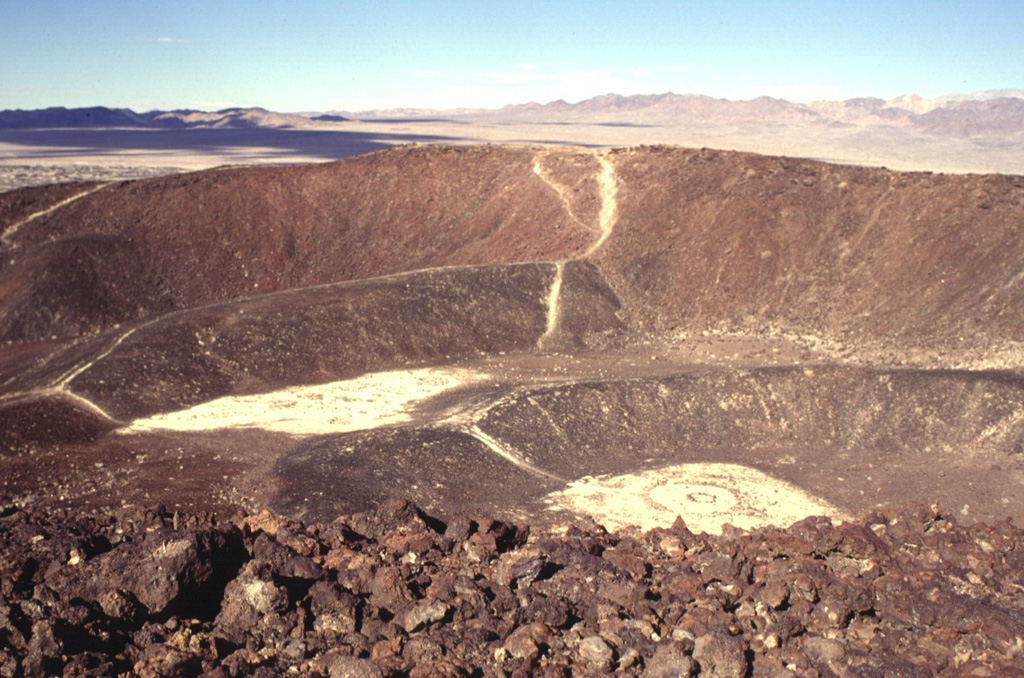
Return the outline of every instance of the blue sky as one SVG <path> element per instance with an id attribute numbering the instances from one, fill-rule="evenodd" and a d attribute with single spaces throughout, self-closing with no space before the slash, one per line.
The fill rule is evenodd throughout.
<path id="1" fill-rule="evenodd" d="M 845 2 L 825 0 L 688 0 L 636 2 L 529 0 L 339 1 L 305 0 L 0 0 L 0 109 L 100 105 L 135 108 L 216 108 L 257 105 L 280 111 L 343 110 L 402 107 L 492 107 L 529 101 L 578 100 L 605 93 L 698 93 L 738 100 L 767 95 L 799 101 L 870 96 L 891 97 L 912 91 L 927 96 L 1024 86 L 1024 0 L 902 0 Z"/>

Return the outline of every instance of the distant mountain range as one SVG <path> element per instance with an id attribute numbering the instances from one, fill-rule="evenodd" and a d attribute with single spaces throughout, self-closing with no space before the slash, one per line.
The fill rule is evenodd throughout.
<path id="1" fill-rule="evenodd" d="M 272 128 L 305 127 L 316 124 L 315 119 L 305 115 L 276 113 L 262 108 L 232 108 L 211 112 L 192 110 L 153 111 L 138 113 L 129 109 L 118 109 L 102 107 L 76 108 L 53 107 L 36 110 L 0 110 L 0 129 L 85 128 L 154 128 L 158 129 L 219 128 Z M 329 115 L 324 118 L 336 122 L 344 119 L 336 115 Z"/>
<path id="2" fill-rule="evenodd" d="M 573 104 L 560 100 L 544 104 L 532 102 L 495 109 L 461 109 L 440 111 L 427 109 L 395 109 L 354 112 L 338 111 L 295 113 L 279 113 L 260 108 L 231 108 L 213 112 L 183 110 L 138 112 L 102 107 L 68 109 L 60 107 L 26 111 L 20 110 L 0 111 L 0 129 L 120 127 L 165 129 L 216 128 L 315 128 L 363 120 L 416 120 L 437 119 L 528 124 L 561 123 L 668 126 L 699 122 L 755 122 L 765 124 L 822 124 L 834 126 L 881 126 L 913 128 L 937 136 L 1024 138 L 1024 89 L 1006 89 L 926 99 L 912 93 L 888 100 L 877 98 L 856 98 L 840 101 L 819 101 L 803 104 L 765 96 L 751 100 L 735 101 L 691 94 L 632 95 L 605 94 Z"/>
<path id="3" fill-rule="evenodd" d="M 735 101 L 694 94 L 623 95 L 607 94 L 573 104 L 560 100 L 544 104 L 533 102 L 489 110 L 460 110 L 446 111 L 406 109 L 339 113 L 356 120 L 440 117 L 455 120 L 519 123 L 577 123 L 668 126 L 699 122 L 747 122 L 787 124 L 801 123 L 840 126 L 882 126 L 911 127 L 936 135 L 961 137 L 992 136 L 1003 138 L 1024 138 L 1024 89 L 1004 89 L 967 94 L 959 94 L 927 99 L 913 93 L 889 100 L 878 98 L 856 98 L 840 101 L 819 101 L 803 104 L 765 96 L 750 100 Z"/>

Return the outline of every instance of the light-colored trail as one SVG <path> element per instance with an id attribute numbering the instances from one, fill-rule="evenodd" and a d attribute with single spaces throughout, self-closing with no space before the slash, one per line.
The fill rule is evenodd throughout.
<path id="1" fill-rule="evenodd" d="M 481 429 L 478 424 L 474 424 L 464 429 L 466 433 L 480 442 L 492 451 L 518 468 L 532 474 L 562 483 L 568 482 L 566 480 L 535 466 L 522 457 L 517 451 L 503 444 Z"/>
<path id="2" fill-rule="evenodd" d="M 5 406 L 10 406 L 25 402 L 31 402 L 49 399 L 62 399 L 75 404 L 82 409 L 93 413 L 102 419 L 114 425 L 122 425 L 123 422 L 112 416 L 95 403 L 60 386 L 52 386 L 45 388 L 35 389 L 27 391 L 4 394 L 0 399 Z"/>
<path id="3" fill-rule="evenodd" d="M 68 400 L 78 405 L 82 408 L 95 414 L 101 418 L 113 424 L 120 425 L 124 423 L 112 416 L 92 401 L 70 391 L 65 388 L 55 389 L 55 394 Z"/>
<path id="4" fill-rule="evenodd" d="M 0 245 L 4 248 L 11 248 L 15 247 L 12 239 L 18 230 L 23 226 L 35 220 L 48 215 L 74 202 L 105 188 L 108 184 L 105 183 L 69 197 L 57 203 L 46 209 L 34 213 L 14 224 L 6 228 L 0 236 Z"/>
<path id="5" fill-rule="evenodd" d="M 598 236 L 590 246 L 580 254 L 578 258 L 586 258 L 592 256 L 602 247 L 613 232 L 616 223 L 618 210 L 617 201 L 618 185 L 614 167 L 607 152 L 593 152 L 602 169 L 596 178 L 598 184 L 601 203 L 596 224 L 587 225 L 574 212 L 570 198 L 570 189 L 558 183 L 544 170 L 542 160 L 546 154 L 539 154 L 534 157 L 533 172 L 557 194 L 562 202 L 566 212 L 575 223 Z M 545 331 L 538 339 L 537 347 L 542 349 L 558 329 L 560 308 L 560 298 L 565 260 L 556 262 L 556 273 L 549 293 L 547 323 Z"/>
<path id="6" fill-rule="evenodd" d="M 537 340 L 537 347 L 542 349 L 558 329 L 560 309 L 560 297 L 565 261 L 557 261 L 556 267 L 548 297 L 548 308 L 546 328 L 544 334 Z"/>
<path id="7" fill-rule="evenodd" d="M 617 196 L 618 186 L 614 167 L 607 152 L 596 151 L 592 153 L 602 168 L 596 178 L 598 185 L 601 205 L 596 223 L 589 224 L 580 219 L 573 208 L 570 188 L 557 182 L 543 169 L 543 158 L 550 152 L 538 154 L 534 159 L 533 172 L 553 190 L 559 197 L 567 214 L 573 222 L 596 235 L 596 240 L 582 253 L 581 257 L 588 257 L 601 248 L 613 231 L 617 216 Z"/>
<path id="8" fill-rule="evenodd" d="M 106 350 L 83 364 L 74 368 L 63 375 L 57 380 L 56 387 L 65 390 L 72 380 L 89 369 L 95 364 L 108 356 L 127 339 L 139 329 L 155 322 L 155 320 L 128 330 L 117 337 Z"/>
<path id="9" fill-rule="evenodd" d="M 557 194 L 564 207 L 564 208 L 570 219 L 583 229 L 592 231 L 593 227 L 583 222 L 578 216 L 573 209 L 570 197 L 570 189 L 555 181 L 550 175 L 545 172 L 542 162 L 542 155 L 537 155 L 534 159 L 533 172 L 550 188 Z"/>
<path id="10" fill-rule="evenodd" d="M 599 237 L 583 254 L 584 258 L 590 256 L 600 249 L 611 235 L 614 229 L 617 217 L 617 196 L 618 186 L 614 168 L 607 154 L 602 153 L 595 155 L 601 164 L 602 170 L 598 177 L 601 199 L 601 207 L 598 220 L 598 229 Z"/>
<path id="11" fill-rule="evenodd" d="M 139 328 L 137 327 L 124 332 L 115 339 L 107 349 L 93 358 L 73 368 L 62 375 L 54 382 L 47 386 L 23 391 L 0 394 L 0 402 L 9 404 L 24 401 L 54 397 L 66 399 L 112 423 L 119 424 L 124 423 L 109 414 L 98 405 L 90 400 L 71 391 L 69 385 L 72 380 L 112 353 L 116 348 Z"/>
<path id="12" fill-rule="evenodd" d="M 486 269 L 493 264 L 471 264 L 433 267 L 382 275 L 371 278 L 326 283 L 300 288 L 290 288 L 262 294 L 249 298 L 220 301 L 177 309 L 152 318 L 118 335 L 104 351 L 86 361 L 72 368 L 47 385 L 26 390 L 0 393 L 0 403 L 18 400 L 43 394 L 52 394 L 59 391 L 67 392 L 70 382 L 106 358 L 131 336 L 141 330 L 193 313 L 215 309 L 236 307 L 242 309 L 239 313 L 244 312 L 248 304 L 258 304 L 270 299 L 316 291 L 328 291 L 333 288 L 343 289 L 392 280 L 398 280 L 424 274 L 441 274 L 463 270 Z M 511 267 L 524 266 L 535 266 L 538 262 L 517 262 L 505 265 Z"/>
<path id="13" fill-rule="evenodd" d="M 36 399 L 42 399 L 55 397 L 71 401 L 83 409 L 89 411 L 110 422 L 119 425 L 124 424 L 108 413 L 95 403 L 90 400 L 71 391 L 69 385 L 71 381 L 90 368 L 96 363 L 110 355 L 116 348 L 136 331 L 140 327 L 136 327 L 124 332 L 115 339 L 107 349 L 93 358 L 73 368 L 59 377 L 56 381 L 45 387 L 32 389 L 25 391 L 0 394 L 0 402 L 9 404 Z"/>

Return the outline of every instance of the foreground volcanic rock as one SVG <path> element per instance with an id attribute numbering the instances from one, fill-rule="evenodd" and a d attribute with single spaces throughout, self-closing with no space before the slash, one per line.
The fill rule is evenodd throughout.
<path id="1" fill-rule="evenodd" d="M 35 514 L 7 507 L 0 519 L 0 676 L 95 675 L 184 676 L 582 676 L 613 672 L 628 676 L 1024 676 L 1024 532 L 1009 523 L 963 527 L 947 512 L 926 505 L 884 510 L 841 525 L 810 518 L 785 529 L 727 530 L 723 536 L 692 533 L 683 522 L 644 533 L 634 530 L 610 533 L 586 520 L 543 531 L 482 516 L 458 516 L 443 524 L 404 501 L 388 501 L 377 509 L 310 526 L 263 512 L 227 520 L 127 507 L 114 515 Z"/>

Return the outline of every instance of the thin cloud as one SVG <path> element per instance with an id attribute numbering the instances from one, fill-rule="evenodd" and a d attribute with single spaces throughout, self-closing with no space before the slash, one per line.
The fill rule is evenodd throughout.
<path id="1" fill-rule="evenodd" d="M 415 77 L 449 77 L 453 74 L 451 72 L 438 69 L 423 69 L 412 72 Z"/>
<path id="2" fill-rule="evenodd" d="M 186 44 L 190 42 L 188 39 L 166 36 L 153 37 L 143 36 L 136 36 L 135 40 L 138 42 L 168 44 Z"/>
<path id="3" fill-rule="evenodd" d="M 691 66 L 687 65 L 665 65 L 663 66 L 659 66 L 654 68 L 655 71 L 666 72 L 690 72 L 693 70 Z"/>

